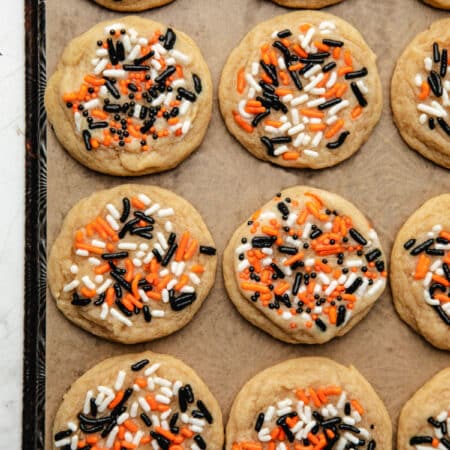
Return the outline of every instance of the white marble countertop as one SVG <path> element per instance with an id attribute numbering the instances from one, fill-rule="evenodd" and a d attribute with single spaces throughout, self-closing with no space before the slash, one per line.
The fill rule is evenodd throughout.
<path id="1" fill-rule="evenodd" d="M 1 207 L 0 234 L 0 289 L 2 296 L 0 303 L 0 371 L 2 379 L 0 386 L 0 448 L 20 449 L 21 443 L 22 365 L 23 327 L 24 231 L 24 177 L 25 171 L 24 148 L 24 33 L 23 0 L 16 0 L 6 5 L 6 0 L 0 0 L 3 7 L 0 19 L 0 151 L 2 155 L 0 166 L 0 203 Z"/>

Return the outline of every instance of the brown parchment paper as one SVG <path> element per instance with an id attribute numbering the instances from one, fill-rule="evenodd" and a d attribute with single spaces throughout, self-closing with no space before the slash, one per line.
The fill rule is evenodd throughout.
<path id="1" fill-rule="evenodd" d="M 202 146 L 179 167 L 166 173 L 137 178 L 121 179 L 95 173 L 77 163 L 61 147 L 50 129 L 48 133 L 48 246 L 52 245 L 65 215 L 75 202 L 97 190 L 112 187 L 125 182 L 155 184 L 172 190 L 186 198 L 200 211 L 216 242 L 220 256 L 233 231 L 254 211 L 280 189 L 297 184 L 307 184 L 336 192 L 356 204 L 374 224 L 380 235 L 385 250 L 389 253 L 396 233 L 407 218 L 427 199 L 450 190 L 450 179 L 447 171 L 422 158 L 403 143 L 393 123 L 388 94 L 391 75 L 397 58 L 412 38 L 435 20 L 448 16 L 448 12 L 435 10 L 416 0 L 349 0 L 325 10 L 342 17 L 361 30 L 368 43 L 379 57 L 378 64 L 382 79 L 385 104 L 381 121 L 366 145 L 354 156 L 337 167 L 316 172 L 307 170 L 287 170 L 264 163 L 253 157 L 229 135 L 220 116 L 217 101 L 217 85 L 222 67 L 230 51 L 250 29 L 259 22 L 289 11 L 266 0 L 176 0 L 170 5 L 140 14 L 187 32 L 199 45 L 211 70 L 215 87 L 215 98 L 211 125 Z M 51 448 L 53 419 L 65 391 L 85 371 L 106 357 L 147 349 L 170 354 L 183 360 L 200 374 L 219 401 L 226 421 L 234 397 L 247 380 L 261 370 L 289 358 L 314 355 L 331 357 L 344 364 L 354 364 L 369 380 L 385 402 L 395 426 L 400 408 L 413 392 L 440 369 L 450 365 L 450 354 L 434 349 L 404 324 L 395 313 L 389 289 L 365 319 L 344 337 L 321 346 L 297 346 L 281 343 L 252 326 L 239 315 L 226 295 L 219 265 L 215 287 L 199 312 L 187 327 L 173 335 L 153 343 L 131 346 L 110 343 L 86 333 L 70 323 L 57 311 L 53 300 L 49 295 L 47 307 L 47 387 L 46 391 L 47 449 Z M 120 14 L 106 10 L 88 0 L 47 0 L 47 44 L 48 74 L 52 73 L 66 43 L 101 20 L 120 18 Z"/>

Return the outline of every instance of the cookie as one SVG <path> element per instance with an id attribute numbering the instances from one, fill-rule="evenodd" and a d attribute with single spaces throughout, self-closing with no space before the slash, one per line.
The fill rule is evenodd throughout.
<path id="1" fill-rule="evenodd" d="M 397 440 L 398 446 L 398 450 L 424 450 L 436 448 L 448 448 L 450 440 L 450 434 L 448 426 L 450 423 L 449 413 L 450 395 L 449 387 L 450 383 L 450 369 L 447 368 L 436 375 L 417 391 L 409 401 L 404 406 L 401 412 L 399 419 Z"/>
<path id="2" fill-rule="evenodd" d="M 98 4 L 112 10 L 124 12 L 137 12 L 162 6 L 172 2 L 174 0 L 93 0 Z"/>
<path id="3" fill-rule="evenodd" d="M 53 244 L 48 265 L 50 289 L 58 307 L 69 320 L 87 331 L 110 340 L 125 343 L 133 343 L 149 341 L 171 334 L 186 325 L 198 310 L 209 292 L 214 282 L 217 260 L 213 240 L 199 213 L 188 202 L 169 191 L 152 186 L 132 185 L 124 185 L 108 190 L 100 191 L 82 200 L 73 207 L 64 220 L 60 233 Z"/>
<path id="4" fill-rule="evenodd" d="M 290 8 L 298 8 L 313 9 L 317 9 L 339 3 L 344 0 L 271 0 L 274 2 L 282 6 Z"/>
<path id="5" fill-rule="evenodd" d="M 424 2 L 425 3 L 434 7 L 444 9 L 450 9 L 450 1 L 448 0 L 423 0 Z"/>
<path id="6" fill-rule="evenodd" d="M 89 370 L 74 383 L 65 395 L 54 421 L 54 429 L 53 449 L 87 448 L 118 449 L 147 449 L 156 448 L 177 450 L 206 448 L 221 449 L 223 444 L 223 429 L 221 412 L 218 403 L 205 384 L 192 369 L 179 360 L 172 357 L 146 351 L 140 354 L 130 354 L 107 359 Z"/>
<path id="7" fill-rule="evenodd" d="M 75 39 L 66 47 L 56 71 L 49 81 L 45 98 L 48 117 L 60 142 L 69 153 L 82 164 L 96 171 L 119 176 L 135 176 L 167 170 L 176 166 L 193 152 L 201 143 L 210 120 L 212 104 L 212 85 L 209 70 L 196 44 L 186 34 L 150 20 L 137 17 L 127 17 L 119 20 L 100 23 L 84 34 Z"/>
<path id="8" fill-rule="evenodd" d="M 429 342 L 439 348 L 449 350 L 450 346 L 450 200 L 450 193 L 433 198 L 428 201 L 409 218 L 398 233 L 392 252 L 392 271 L 391 284 L 395 308 L 402 319 Z"/>
<path id="9" fill-rule="evenodd" d="M 279 193 L 269 202 L 253 214 L 233 235 L 224 253 L 223 268 L 226 289 L 232 301 L 241 314 L 250 322 L 278 339 L 286 342 L 312 344 L 323 343 L 346 333 L 364 318 L 384 290 L 387 276 L 384 256 L 377 234 L 363 215 L 352 204 L 335 194 L 306 186 L 297 186 Z"/>
<path id="10" fill-rule="evenodd" d="M 321 448 L 334 449 L 354 448 L 371 450 L 376 449 L 391 450 L 392 428 L 389 416 L 381 400 L 366 379 L 353 367 L 348 368 L 326 358 L 300 358 L 287 361 L 267 369 L 257 375 L 244 386 L 234 401 L 226 431 L 226 450 L 244 450 L 248 449 L 263 450 L 294 448 L 299 449 Z"/>
<path id="11" fill-rule="evenodd" d="M 450 18 L 433 23 L 429 29 L 415 37 L 403 53 L 398 62 L 393 76 L 391 88 L 391 102 L 395 122 L 403 138 L 409 146 L 427 158 L 444 167 L 450 168 L 450 121 L 449 117 L 450 109 L 450 70 L 448 70 L 450 41 Z"/>
<path id="12" fill-rule="evenodd" d="M 376 57 L 357 30 L 340 18 L 324 13 L 308 11 L 292 13 L 276 17 L 255 27 L 231 53 L 223 70 L 219 88 L 220 109 L 228 129 L 248 151 L 258 158 L 286 167 L 319 169 L 335 165 L 353 155 L 368 138 L 380 117 L 382 106 L 382 97 L 380 81 L 376 65 Z"/>

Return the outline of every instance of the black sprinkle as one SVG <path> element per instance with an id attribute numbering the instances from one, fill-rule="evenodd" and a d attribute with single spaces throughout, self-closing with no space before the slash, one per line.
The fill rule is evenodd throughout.
<path id="1" fill-rule="evenodd" d="M 362 245 L 366 245 L 367 243 L 367 241 L 356 229 L 352 228 L 349 231 L 350 234 L 353 239 L 358 243 Z"/>
<path id="2" fill-rule="evenodd" d="M 349 80 L 352 79 L 359 78 L 367 76 L 368 72 L 367 68 L 363 68 L 357 71 L 350 72 L 346 74 L 345 75 L 345 79 Z"/>
<path id="3" fill-rule="evenodd" d="M 352 82 L 351 84 L 351 88 L 358 102 L 361 107 L 366 107 L 368 104 L 367 100 L 364 97 L 356 83 L 357 82 Z"/>
<path id="4" fill-rule="evenodd" d="M 216 255 L 217 252 L 215 248 L 210 246 L 200 246 L 200 248 L 199 250 L 201 254 L 211 255 L 210 256 Z"/>
<path id="5" fill-rule="evenodd" d="M 194 85 L 194 89 L 197 94 L 200 94 L 202 91 L 202 84 L 201 80 L 199 76 L 195 74 L 192 75 Z"/>
<path id="6" fill-rule="evenodd" d="M 87 130 L 85 129 L 82 134 L 85 147 L 87 151 L 91 151 L 92 150 L 92 146 L 90 141 L 91 137 L 91 133 Z"/>
<path id="7" fill-rule="evenodd" d="M 327 148 L 332 149 L 336 149 L 343 145 L 345 141 L 350 134 L 350 132 L 349 131 L 345 131 L 341 133 L 336 141 L 332 142 L 330 142 L 327 144 Z"/>
<path id="8" fill-rule="evenodd" d="M 149 361 L 148 359 L 144 359 L 142 360 L 137 362 L 131 366 L 131 370 L 134 371 L 139 371 L 143 369 L 147 364 L 148 366 Z"/>

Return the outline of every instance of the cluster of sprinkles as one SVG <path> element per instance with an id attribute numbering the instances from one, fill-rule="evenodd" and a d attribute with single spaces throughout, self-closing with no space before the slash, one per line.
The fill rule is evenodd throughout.
<path id="1" fill-rule="evenodd" d="M 66 423 L 67 428 L 59 431 L 54 436 L 54 447 L 64 450 L 125 450 L 151 447 L 155 450 L 203 450 L 207 448 L 207 443 L 202 434 L 213 422 L 213 416 L 204 402 L 200 399 L 196 399 L 192 386 L 179 380 L 171 380 L 158 376 L 159 363 L 150 364 L 149 360 L 145 359 L 134 363 L 130 369 L 119 370 L 113 386 L 100 385 L 86 393 L 84 404 L 77 416 L 77 421 Z M 125 383 L 131 371 L 133 378 L 127 387 Z"/>
<path id="2" fill-rule="evenodd" d="M 268 407 L 265 412 L 261 412 L 256 418 L 254 430 L 258 437 L 251 441 L 233 443 L 232 450 L 326 450 L 363 449 L 372 450 L 376 449 L 376 443 L 371 436 L 374 425 L 369 425 L 370 431 L 361 425 L 365 412 L 358 400 L 350 398 L 342 388 L 337 386 L 330 386 L 317 389 L 310 387 L 306 389 L 298 389 L 275 404 Z"/>
<path id="3" fill-rule="evenodd" d="M 450 89 L 450 79 L 447 79 L 448 68 L 450 61 L 447 48 L 440 49 L 439 44 L 435 42 L 433 45 L 433 54 L 424 58 L 424 72 L 417 73 L 414 80 L 415 85 L 419 88 L 417 95 L 418 101 L 417 108 L 420 113 L 419 118 L 420 125 L 428 126 L 430 130 L 434 130 L 438 127 L 448 136 L 450 136 L 450 126 L 448 122 L 448 110 L 450 106 L 450 99 L 449 95 Z"/>
<path id="4" fill-rule="evenodd" d="M 99 317 L 104 321 L 109 315 L 128 326 L 133 326 L 132 317 L 140 314 L 146 322 L 151 322 L 152 318 L 165 318 L 167 308 L 164 304 L 169 304 L 172 311 L 182 311 L 197 299 L 196 288 L 201 282 L 201 277 L 205 267 L 200 262 L 202 255 L 206 257 L 217 254 L 215 248 L 201 245 L 187 230 L 180 235 L 176 234 L 170 218 L 176 214 L 173 208 L 162 206 L 141 193 L 130 198 L 126 197 L 122 198 L 121 212 L 113 203 L 108 203 L 97 218 L 75 232 L 73 244 L 73 263 L 69 270 L 74 278 L 63 287 L 63 292 L 67 293 L 72 292 L 72 305 L 78 308 L 99 308 Z"/>
<path id="5" fill-rule="evenodd" d="M 416 266 L 411 276 L 418 282 L 423 282 L 423 287 L 424 301 L 434 309 L 439 317 L 446 325 L 450 325 L 450 231 L 444 230 L 442 226 L 437 224 L 424 236 L 417 238 L 412 238 L 404 243 L 404 249 L 417 259 Z"/>
<path id="6" fill-rule="evenodd" d="M 298 200 L 277 194 L 269 206 L 256 212 L 248 223 L 248 230 L 235 251 L 235 266 L 241 292 L 251 301 L 272 310 L 284 319 L 289 328 L 315 328 L 321 332 L 327 331 L 328 327 L 342 327 L 347 323 L 357 302 L 365 296 L 375 296 L 384 289 L 387 275 L 376 232 L 372 228 L 366 238 L 354 227 L 351 218 L 328 208 L 318 194 L 307 192 Z"/>
<path id="7" fill-rule="evenodd" d="M 427 450 L 435 448 L 441 450 L 446 450 L 450 449 L 450 419 L 448 410 L 444 410 L 435 418 L 430 416 L 427 421 L 429 425 L 433 428 L 434 435 L 419 435 L 413 436 L 410 440 L 410 445 L 415 447 L 416 450 Z"/>
<path id="8" fill-rule="evenodd" d="M 270 157 L 282 157 L 285 161 L 319 157 L 323 151 L 332 151 L 342 146 L 351 132 L 347 131 L 348 122 L 356 120 L 363 114 L 363 110 L 368 104 L 365 96 L 369 91 L 364 79 L 368 74 L 367 67 L 359 67 L 350 50 L 345 49 L 344 41 L 331 39 L 330 35 L 336 34 L 336 24 L 329 21 L 322 21 L 317 27 L 310 24 L 302 24 L 299 28 L 299 34 L 289 29 L 274 32 L 270 43 L 263 45 L 260 50 L 260 60 L 252 62 L 239 70 L 237 77 L 237 91 L 243 98 L 233 113 L 236 123 L 244 130 L 249 133 L 257 132 L 263 135 L 260 139 Z M 326 150 L 321 149 L 325 142 Z"/>
<path id="9" fill-rule="evenodd" d="M 83 139 L 86 150 L 91 151 L 100 147 L 114 149 L 122 148 L 130 152 L 148 151 L 152 149 L 151 141 L 173 136 L 182 138 L 190 130 L 195 114 L 194 104 L 202 91 L 202 81 L 198 75 L 190 73 L 190 56 L 176 49 L 177 36 L 170 27 L 164 35 L 159 29 L 149 38 L 138 35 L 137 31 L 118 23 L 106 27 L 104 31 L 106 38 L 97 41 L 97 49 L 92 60 L 92 72 L 86 75 L 78 91 L 65 93 L 62 100 L 72 110 L 76 129 Z"/>

